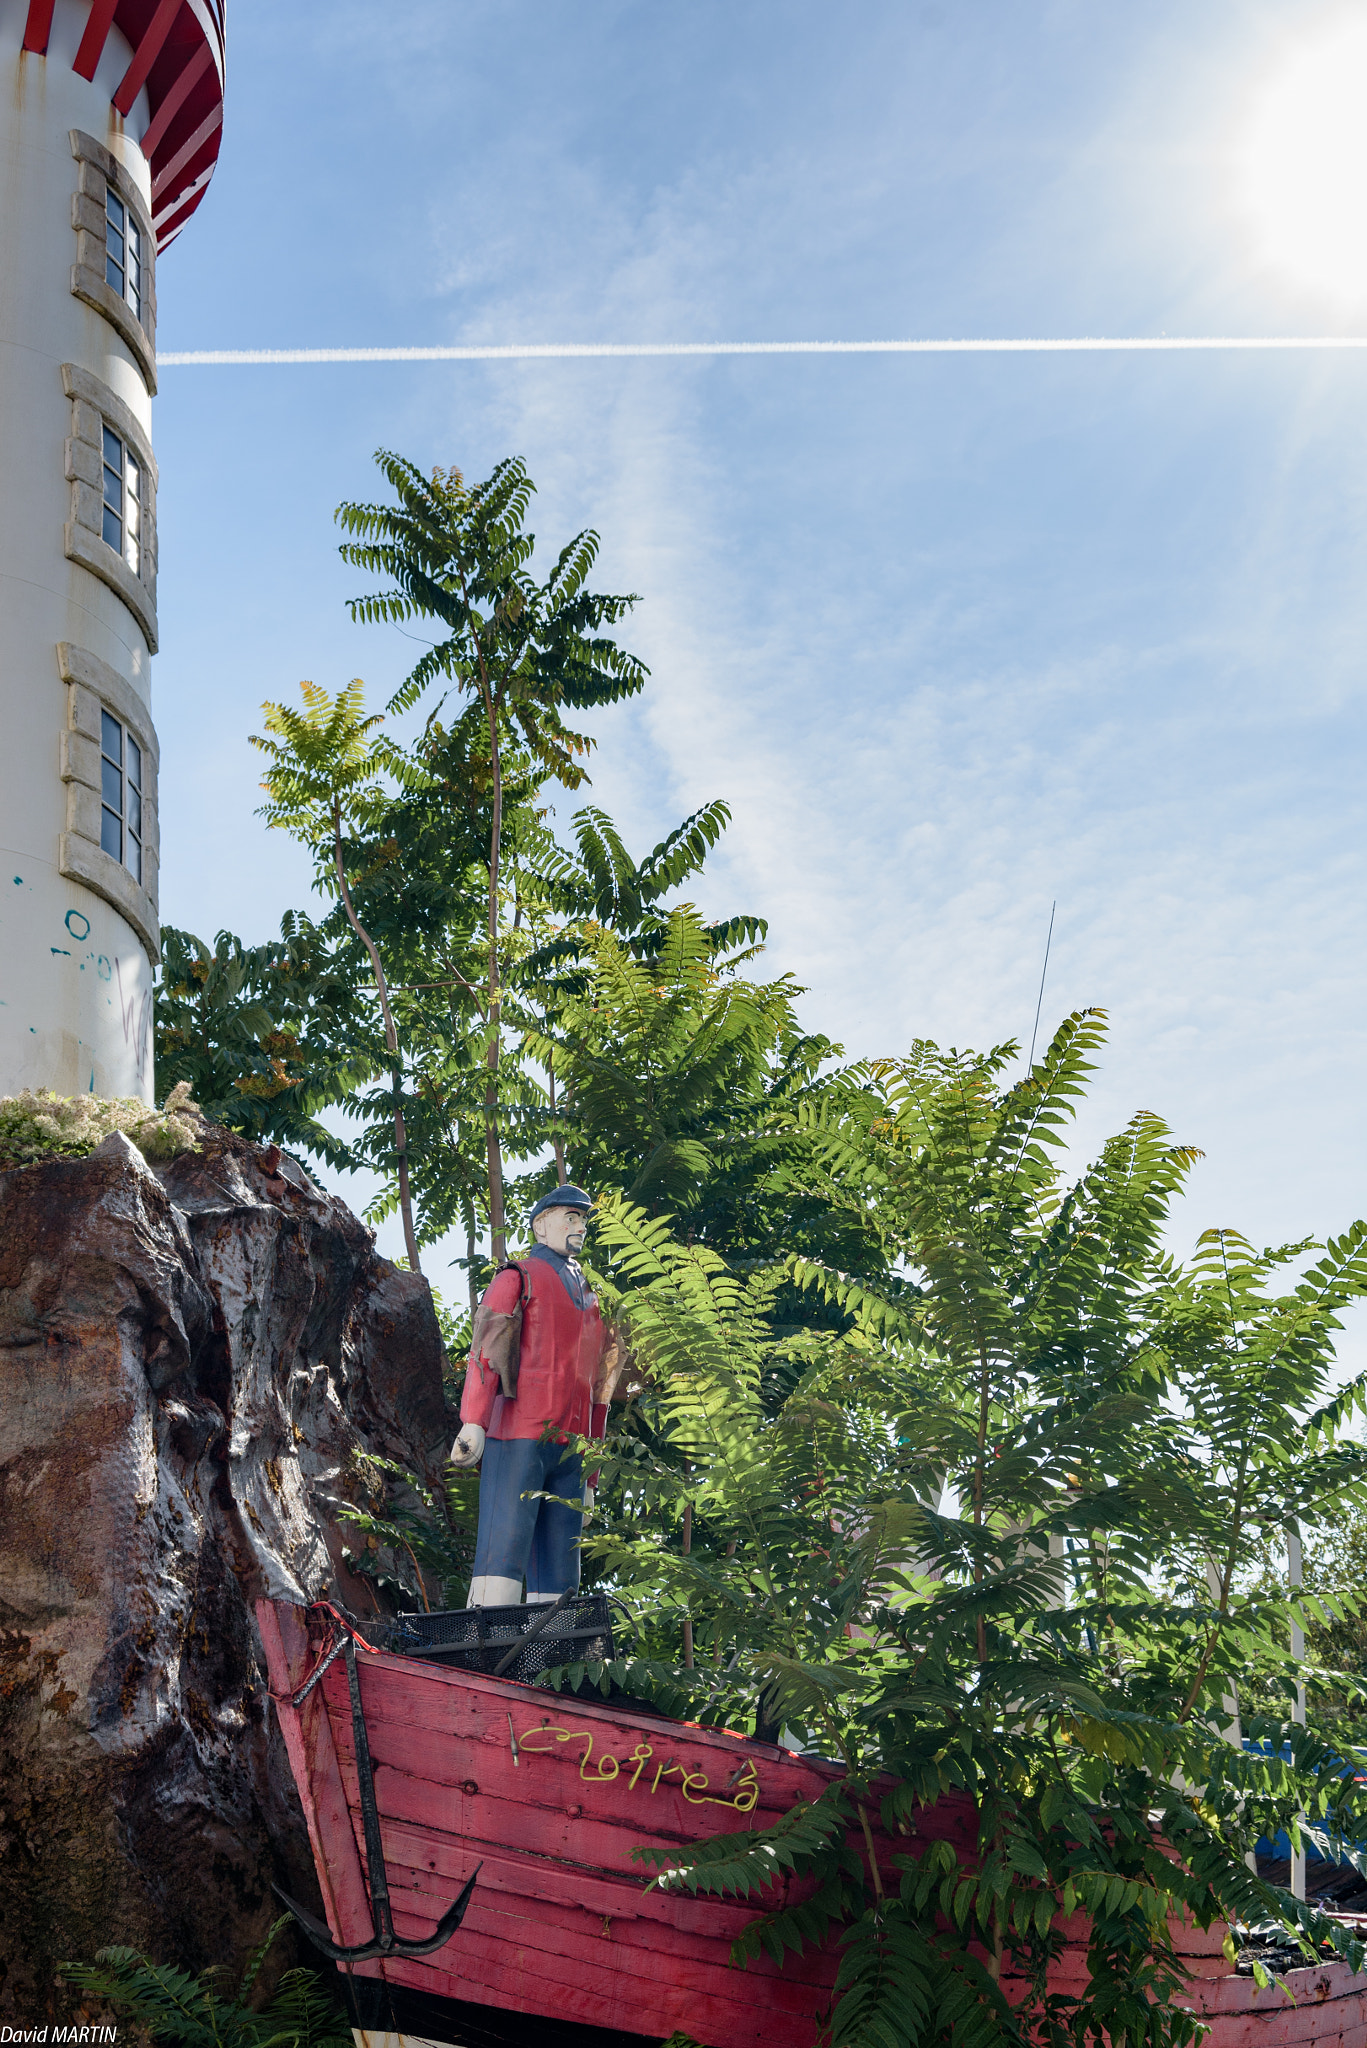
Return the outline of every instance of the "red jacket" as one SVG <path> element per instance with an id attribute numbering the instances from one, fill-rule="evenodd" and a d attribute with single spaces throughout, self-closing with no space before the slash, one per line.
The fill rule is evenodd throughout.
<path id="1" fill-rule="evenodd" d="M 606 1433 L 607 1404 L 592 1399 L 606 1347 L 606 1334 L 595 1296 L 587 1293 L 585 1308 L 577 1307 L 558 1271 L 546 1259 L 528 1258 L 524 1263 L 528 1292 L 523 1311 L 517 1391 L 512 1401 L 504 1398 L 497 1373 L 484 1357 L 469 1357 L 459 1419 L 482 1426 L 491 1440 L 539 1439 L 547 1427 L 560 1442 L 572 1434 L 600 1440 Z M 517 1306 L 523 1280 L 515 1267 L 498 1272 L 483 1298 L 492 1313 L 511 1314 Z"/>

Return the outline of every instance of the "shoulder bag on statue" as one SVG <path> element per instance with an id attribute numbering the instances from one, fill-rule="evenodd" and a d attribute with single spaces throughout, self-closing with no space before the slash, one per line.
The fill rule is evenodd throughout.
<path id="1" fill-rule="evenodd" d="M 517 1306 L 509 1313 L 492 1312 L 483 1301 L 476 1310 L 472 1336 L 472 1357 L 479 1363 L 482 1379 L 485 1361 L 497 1373 L 504 1399 L 516 1398 L 520 1360 L 520 1347 L 524 1308 L 529 1297 L 529 1277 L 522 1263 L 513 1261 L 498 1270 L 516 1270 L 520 1277 L 520 1294 Z"/>

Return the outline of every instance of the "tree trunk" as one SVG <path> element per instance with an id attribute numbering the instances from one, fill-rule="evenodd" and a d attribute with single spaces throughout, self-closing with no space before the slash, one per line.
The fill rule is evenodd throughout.
<path id="1" fill-rule="evenodd" d="M 498 951 L 498 893 L 501 853 L 501 830 L 503 799 L 496 699 L 489 680 L 483 649 L 476 634 L 481 689 L 489 728 L 492 801 L 487 919 L 488 953 L 486 1017 L 489 1034 L 486 1059 L 485 1115 L 487 1167 L 492 1259 L 497 1266 L 506 1260 L 507 1242 L 502 1153 L 498 1119 L 501 1004 L 501 982 Z"/>
<path id="2" fill-rule="evenodd" d="M 479 1292 L 476 1280 L 476 1260 L 477 1246 L 473 1213 L 466 1217 L 466 1249 L 467 1283 L 471 1318 L 472 1322 L 477 1311 L 479 1299 Z"/>
<path id="3" fill-rule="evenodd" d="M 565 1186 L 568 1180 L 563 1140 L 559 1133 L 553 1135 L 553 1149 L 557 1172 L 557 1178 L 559 1186 Z M 550 1113 L 553 1120 L 556 1112 L 556 1087 L 553 1054 L 548 1054 L 547 1067 Z"/>
<path id="4" fill-rule="evenodd" d="M 402 1070 L 398 1058 L 398 1041 L 389 1003 L 386 980 L 377 946 L 356 915 L 352 903 L 343 865 L 340 829 L 340 807 L 334 803 L 334 862 L 346 916 L 368 952 L 382 1010 L 387 1046 L 394 1064 L 391 1070 L 394 1088 L 394 1119 L 400 1207 L 409 1266 L 415 1274 L 421 1271 L 412 1211 L 405 1124 L 401 1102 Z"/>
<path id="5" fill-rule="evenodd" d="M 694 1669 L 694 1654 L 693 1623 L 691 1615 L 686 1613 L 683 1624 L 684 1646 L 684 1663 L 686 1668 Z M 683 1519 L 682 1546 L 682 1553 L 686 1558 L 691 1552 L 693 1509 L 691 1500 L 685 1503 Z"/>

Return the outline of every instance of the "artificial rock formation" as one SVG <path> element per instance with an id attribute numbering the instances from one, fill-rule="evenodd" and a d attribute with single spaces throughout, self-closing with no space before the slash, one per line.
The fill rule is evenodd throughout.
<path id="1" fill-rule="evenodd" d="M 306 1901 L 318 1899 L 306 1834 L 267 1691 L 252 1605 L 262 1594 L 302 1601 L 328 1594 L 365 1613 L 374 1603 L 345 1569 L 338 1504 L 367 1490 L 356 1454 L 374 1451 L 438 1483 L 448 1438 L 439 1332 L 426 1283 L 376 1256 L 369 1231 L 280 1154 L 205 1126 L 201 1151 L 152 1168 L 120 1133 L 91 1155 L 0 1172 L 0 2021 L 33 2022 L 67 2008 L 54 1968 L 115 1940 L 192 1968 L 243 1956 L 275 1917 L 272 1878 Z"/>

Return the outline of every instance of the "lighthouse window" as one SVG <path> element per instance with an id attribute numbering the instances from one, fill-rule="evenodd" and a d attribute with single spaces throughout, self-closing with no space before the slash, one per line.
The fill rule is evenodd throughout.
<path id="1" fill-rule="evenodd" d="M 103 429 L 103 539 L 126 560 L 135 575 L 140 570 L 141 472 L 137 460 L 121 438 L 106 425 Z"/>
<path id="2" fill-rule="evenodd" d="M 140 230 L 130 211 L 110 187 L 106 197 L 106 281 L 129 304 L 138 320 L 142 321 L 142 238 Z"/>
<path id="3" fill-rule="evenodd" d="M 111 713 L 101 710 L 101 846 L 107 854 L 127 867 L 138 881 L 142 881 L 142 800 L 143 766 L 142 751 L 134 738 Z"/>

